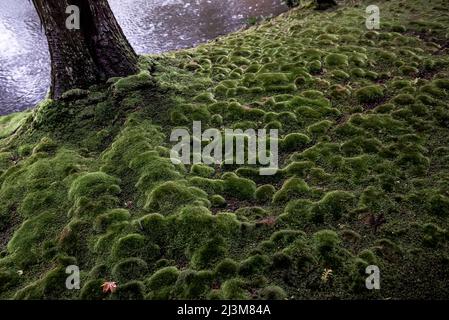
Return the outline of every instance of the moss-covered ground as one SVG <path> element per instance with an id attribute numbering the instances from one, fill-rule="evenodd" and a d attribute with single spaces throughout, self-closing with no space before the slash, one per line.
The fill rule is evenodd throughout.
<path id="1" fill-rule="evenodd" d="M 141 58 L 141 74 L 122 79 L 112 79 L 105 85 L 67 92 L 61 101 L 44 100 L 33 112 L 0 118 L 0 298 L 31 299 L 346 299 L 449 298 L 449 16 L 447 0 L 403 1 L 378 1 L 381 14 L 381 30 L 370 31 L 365 28 L 365 4 L 340 6 L 337 10 L 319 12 L 307 7 L 294 9 L 281 16 L 192 49 Z M 204 128 L 279 128 L 281 169 L 275 176 L 260 176 L 254 166 L 220 165 L 173 165 L 169 158 L 171 130 L 181 127 L 191 129 L 193 120 L 201 120 Z M 381 290 L 365 289 L 365 267 L 377 264 L 381 273 Z M 66 290 L 66 266 L 75 264 L 81 269 L 81 290 Z M 100 286 L 107 280 L 119 284 L 116 293 L 103 293 Z"/>

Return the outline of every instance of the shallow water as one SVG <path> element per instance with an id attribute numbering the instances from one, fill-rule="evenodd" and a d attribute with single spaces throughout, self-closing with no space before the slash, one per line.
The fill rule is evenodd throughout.
<path id="1" fill-rule="evenodd" d="M 111 7 L 130 42 L 138 53 L 158 53 L 181 48 L 191 47 L 216 37 L 236 30 L 245 24 L 246 20 L 251 17 L 275 15 L 285 11 L 286 7 L 281 4 L 281 0 L 110 0 Z M 33 106 L 45 96 L 49 86 L 49 77 L 50 73 L 49 56 L 45 36 L 42 31 L 39 20 L 33 7 L 29 0 L 0 0 L 0 114 L 5 114 L 26 109 Z"/>

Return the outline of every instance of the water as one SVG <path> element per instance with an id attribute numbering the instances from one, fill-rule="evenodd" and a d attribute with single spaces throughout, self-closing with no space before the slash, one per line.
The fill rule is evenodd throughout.
<path id="1" fill-rule="evenodd" d="M 245 24 L 246 20 L 251 17 L 275 15 L 285 11 L 286 7 L 278 0 L 109 0 L 110 4 L 128 39 L 138 53 L 159 53 L 176 49 L 191 47 L 216 37 L 236 30 Z M 50 62 L 45 36 L 41 29 L 40 23 L 34 8 L 29 0 L 0 0 L 0 114 L 5 114 L 30 108 L 45 97 L 50 83 Z"/>

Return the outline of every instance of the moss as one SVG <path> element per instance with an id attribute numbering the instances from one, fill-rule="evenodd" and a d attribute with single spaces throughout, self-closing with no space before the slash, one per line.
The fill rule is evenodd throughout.
<path id="1" fill-rule="evenodd" d="M 275 193 L 273 199 L 273 203 L 277 203 L 287 201 L 292 198 L 304 196 L 309 192 L 309 188 L 305 181 L 298 178 L 294 177 L 285 181 L 281 189 Z"/>
<path id="2" fill-rule="evenodd" d="M 245 217 L 252 220 L 257 220 L 265 217 L 268 215 L 267 211 L 260 207 L 244 207 L 239 209 L 235 212 L 238 217 Z"/>
<path id="3" fill-rule="evenodd" d="M 102 172 L 91 172 L 80 176 L 76 179 L 73 182 L 68 193 L 68 197 L 74 204 L 72 208 L 72 213 L 76 215 L 95 214 L 102 210 L 115 207 L 117 203 L 117 199 L 116 196 L 120 193 L 121 189 L 118 185 L 119 180 Z"/>
<path id="4" fill-rule="evenodd" d="M 355 93 L 355 94 L 360 103 L 369 103 L 374 102 L 384 97 L 384 91 L 382 87 L 378 85 L 370 85 L 372 86 L 368 86 L 358 89 Z"/>
<path id="5" fill-rule="evenodd" d="M 221 280 L 224 280 L 232 278 L 236 276 L 239 268 L 239 264 L 233 260 L 229 258 L 225 258 L 217 264 L 214 270 L 216 277 Z"/>
<path id="6" fill-rule="evenodd" d="M 273 253 L 271 269 L 276 270 L 288 270 L 292 265 L 292 259 L 290 256 L 283 252 L 276 252 L 274 255 Z"/>
<path id="7" fill-rule="evenodd" d="M 439 194 L 435 195 L 434 195 L 429 199 L 429 203 L 430 211 L 433 215 L 445 217 L 449 216 L 449 197 Z"/>
<path id="8" fill-rule="evenodd" d="M 145 281 L 146 286 L 149 290 L 149 293 L 146 298 L 156 300 L 166 300 L 170 299 L 176 282 L 178 279 L 180 272 L 176 267 L 166 267 L 158 270 Z"/>
<path id="9" fill-rule="evenodd" d="M 149 214 L 142 217 L 135 222 L 136 226 L 140 229 L 140 231 L 144 233 L 149 240 L 155 243 L 162 243 L 165 239 L 167 231 L 168 224 L 165 218 L 161 214 L 153 213 L 154 214 Z"/>
<path id="10" fill-rule="evenodd" d="M 333 122 L 329 120 L 322 120 L 322 121 L 315 123 L 311 125 L 307 128 L 308 133 L 312 134 L 313 135 L 322 135 L 326 133 L 330 128 L 333 124 Z"/>
<path id="11" fill-rule="evenodd" d="M 287 294 L 286 293 L 283 289 L 278 286 L 269 286 L 264 288 L 263 288 L 260 293 L 260 298 L 266 300 L 283 300 L 287 298 Z"/>
<path id="12" fill-rule="evenodd" d="M 211 93 L 205 92 L 193 98 L 193 101 L 201 103 L 213 103 L 217 102 L 214 98 L 213 94 Z"/>
<path id="13" fill-rule="evenodd" d="M 95 227 L 99 232 L 103 232 L 107 230 L 109 226 L 129 220 L 131 216 L 128 210 L 124 209 L 112 209 L 105 213 L 101 214 L 95 218 Z"/>
<path id="14" fill-rule="evenodd" d="M 194 177 L 194 178 L 189 179 L 189 183 L 193 186 L 200 188 L 209 194 L 220 194 L 224 192 L 225 185 L 223 180 L 213 179 L 202 178 L 198 177 Z"/>
<path id="15" fill-rule="evenodd" d="M 33 149 L 33 154 L 40 153 L 40 152 L 45 153 L 53 153 L 58 147 L 58 146 L 52 139 L 48 137 L 45 137 L 40 140 L 40 141 Z"/>
<path id="16" fill-rule="evenodd" d="M 0 289 L 3 293 L 13 287 L 17 286 L 20 282 L 20 277 L 17 272 L 11 271 L 0 271 Z"/>
<path id="17" fill-rule="evenodd" d="M 204 244 L 203 246 L 196 250 L 191 259 L 191 263 L 193 268 L 198 269 L 208 269 L 212 267 L 220 260 L 226 256 L 228 248 L 226 241 L 220 236 L 216 236 Z"/>
<path id="18" fill-rule="evenodd" d="M 434 15 L 444 7 L 413 4 L 385 3 L 382 32 L 364 30 L 362 12 L 350 3 L 333 12 L 319 14 L 306 7 L 260 23 L 257 27 L 232 34 L 195 48 L 140 59 L 144 72 L 127 78 L 116 78 L 83 92 L 74 89 L 58 101 L 46 100 L 30 113 L 0 117 L 0 248 L 0 264 L 0 297 L 6 299 L 143 299 L 192 299 L 317 298 L 407 298 L 445 297 L 447 293 L 444 277 L 429 277 L 443 272 L 447 266 L 448 153 L 440 142 L 447 140 L 449 126 L 447 49 L 442 45 L 447 30 L 445 20 Z M 279 159 L 281 168 L 274 176 L 259 176 L 257 166 L 172 164 L 168 134 L 174 128 L 190 127 L 192 120 L 202 121 L 204 128 L 278 128 L 281 134 Z M 370 263 L 387 269 L 381 292 L 365 290 L 365 267 Z M 66 264 L 80 265 L 83 291 L 64 289 Z M 410 32 L 391 32 L 393 27 L 411 19 L 418 11 L 423 18 L 406 25 Z M 115 293 L 102 294 L 103 281 L 117 281 L 119 287 Z M 421 282 L 404 280 L 411 265 Z M 320 280 L 324 268 L 334 271 L 328 281 Z M 387 222 L 372 230 L 372 218 L 382 224 L 382 213 Z M 330 20 L 319 24 L 319 18 Z"/>
<path id="19" fill-rule="evenodd" d="M 261 202 L 265 203 L 266 202 L 271 202 L 272 199 L 275 192 L 276 192 L 275 188 L 271 185 L 267 184 L 268 185 L 263 185 L 257 188 L 255 194 L 256 199 Z"/>
<path id="20" fill-rule="evenodd" d="M 290 163 L 287 167 L 283 168 L 281 172 L 286 176 L 290 176 L 305 177 L 309 174 L 311 169 L 314 165 L 313 162 L 309 161 L 295 161 Z"/>
<path id="21" fill-rule="evenodd" d="M 199 189 L 190 188 L 182 184 L 169 181 L 163 184 L 156 188 L 149 194 L 147 202 L 145 206 L 147 208 L 156 210 L 162 214 L 168 214 L 172 212 L 176 209 L 183 205 L 195 202 L 197 200 L 202 201 L 207 200 L 207 194 L 199 191 Z"/>
<path id="22" fill-rule="evenodd" d="M 348 57 L 345 55 L 343 54 L 334 53 L 327 55 L 325 59 L 325 62 L 327 66 L 347 66 L 348 64 Z"/>
<path id="23" fill-rule="evenodd" d="M 138 74 L 130 76 L 126 78 L 121 79 L 114 83 L 112 87 L 113 93 L 115 95 L 120 96 L 139 89 L 150 88 L 155 87 L 155 82 L 154 80 L 148 71 L 143 71 Z"/>
<path id="24" fill-rule="evenodd" d="M 329 192 L 319 201 L 315 205 L 312 211 L 315 215 L 322 216 L 330 216 L 332 220 L 337 220 L 341 218 L 344 214 L 348 214 L 350 209 L 355 205 L 355 197 L 352 193 L 338 190 Z"/>
<path id="25" fill-rule="evenodd" d="M 256 185 L 252 180 L 241 178 L 236 175 L 232 173 L 223 175 L 224 182 L 225 192 L 230 195 L 239 199 L 252 199 L 255 197 Z"/>
<path id="26" fill-rule="evenodd" d="M 213 277 L 213 273 L 209 271 L 202 271 L 196 272 L 192 270 L 187 269 L 180 274 L 177 282 L 174 289 L 176 294 L 180 297 L 184 299 L 196 299 L 203 298 L 209 293 Z"/>
<path id="27" fill-rule="evenodd" d="M 356 243 L 360 241 L 362 237 L 360 234 L 353 230 L 347 229 L 341 231 L 341 237 L 345 240 L 352 243 Z"/>
<path id="28" fill-rule="evenodd" d="M 120 283 L 125 283 L 132 280 L 142 279 L 148 271 L 148 267 L 147 263 L 143 260 L 139 258 L 128 258 L 122 260 L 113 266 L 112 275 L 114 280 Z"/>
<path id="29" fill-rule="evenodd" d="M 28 112 L 17 112 L 19 113 L 14 113 L 4 116 L 0 116 L 0 139 L 3 138 L 7 137 L 14 133 L 20 126 L 24 124 L 27 119 L 30 115 L 30 113 Z"/>
<path id="30" fill-rule="evenodd" d="M 218 195 L 214 195 L 210 197 L 211 205 L 214 207 L 226 207 L 227 202 L 226 201 L 222 196 Z"/>
<path id="31" fill-rule="evenodd" d="M 288 74 L 284 73 L 260 73 L 256 76 L 256 80 L 262 83 L 265 87 L 269 87 L 275 85 L 285 85 L 289 83 L 289 79 Z"/>
<path id="32" fill-rule="evenodd" d="M 310 142 L 310 138 L 307 136 L 303 134 L 299 133 L 291 133 L 287 135 L 282 139 L 281 144 L 282 148 L 286 150 L 297 150 L 304 146 Z"/>
<path id="33" fill-rule="evenodd" d="M 320 73 L 322 69 L 322 65 L 321 61 L 317 60 L 313 60 L 313 61 L 308 62 L 306 67 L 311 74 L 315 74 Z"/>
<path id="34" fill-rule="evenodd" d="M 269 259 L 267 256 L 261 255 L 254 255 L 242 261 L 241 262 L 238 271 L 239 275 L 247 277 L 253 275 L 264 273 L 267 269 L 270 263 Z"/>
<path id="35" fill-rule="evenodd" d="M 132 257 L 138 257 L 143 259 L 147 261 L 154 261 L 159 256 L 160 252 L 159 246 L 147 241 L 144 236 L 137 234 L 129 234 L 117 240 L 112 249 L 112 254 L 116 259 Z"/>
<path id="36" fill-rule="evenodd" d="M 195 175 L 207 178 L 208 177 L 212 176 L 215 172 L 214 168 L 210 167 L 206 165 L 200 164 L 194 164 L 191 168 L 191 173 Z"/>
<path id="37" fill-rule="evenodd" d="M 222 116 L 218 114 L 214 114 L 211 118 L 211 123 L 214 125 L 222 125 L 223 123 L 223 118 Z M 178 121 L 177 123 L 179 123 Z"/>
<path id="38" fill-rule="evenodd" d="M 419 69 L 415 68 L 417 67 L 409 66 L 401 66 L 399 69 L 400 73 L 407 76 L 411 76 L 419 74 Z"/>
<path id="39" fill-rule="evenodd" d="M 264 129 L 269 130 L 274 129 L 281 130 L 283 127 L 282 123 L 280 121 L 276 120 L 272 121 L 271 121 L 265 125 Z"/>
<path id="40" fill-rule="evenodd" d="M 390 260 L 401 255 L 402 255 L 402 249 L 395 243 L 392 240 L 384 238 L 383 239 L 379 239 L 375 241 L 375 247 L 376 253 L 378 253 L 383 257 Z"/>
<path id="41" fill-rule="evenodd" d="M 103 292 L 102 287 L 104 280 L 100 279 L 96 279 L 94 280 L 90 280 L 85 283 L 82 288 L 80 294 L 80 298 L 83 300 L 104 300 L 107 296 L 108 294 Z"/>
<path id="42" fill-rule="evenodd" d="M 54 218 L 55 214 L 51 212 L 45 212 L 24 221 L 20 227 L 20 228 L 15 231 L 7 246 L 8 252 L 14 255 L 14 262 L 21 268 L 25 268 L 37 262 L 39 258 L 39 246 L 49 234 L 54 234 L 54 230 L 49 229 L 48 226 L 51 226 L 54 222 Z"/>
<path id="43" fill-rule="evenodd" d="M 143 300 L 145 296 L 145 285 L 140 281 L 131 281 L 119 286 L 118 285 L 116 292 L 115 291 L 112 295 L 113 299 L 124 300 Z"/>
<path id="44" fill-rule="evenodd" d="M 245 289 L 246 283 L 241 279 L 237 278 L 233 278 L 233 279 L 228 280 L 223 283 L 222 288 L 223 297 L 224 299 L 233 300 L 245 300 L 249 298 L 249 294 Z"/>
<path id="45" fill-rule="evenodd" d="M 415 102 L 415 98 L 411 95 L 409 94 L 399 94 L 393 98 L 393 102 L 400 105 L 409 105 L 414 103 Z"/>
<path id="46" fill-rule="evenodd" d="M 371 265 L 376 265 L 378 264 L 378 260 L 377 257 L 373 251 L 369 249 L 363 249 L 358 255 L 360 258 L 364 260 Z"/>
<path id="47" fill-rule="evenodd" d="M 340 245 L 341 241 L 336 232 L 331 230 L 322 230 L 315 233 L 313 237 L 314 246 L 318 252 L 323 258 L 327 259 L 333 255 L 336 251 Z"/>
<path id="48" fill-rule="evenodd" d="M 342 70 L 333 70 L 331 74 L 332 78 L 336 79 L 337 80 L 341 80 L 341 81 L 350 79 L 350 75 L 346 72 Z"/>

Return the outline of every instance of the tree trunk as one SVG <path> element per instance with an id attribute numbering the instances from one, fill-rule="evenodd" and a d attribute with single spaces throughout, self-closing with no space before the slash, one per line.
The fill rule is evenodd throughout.
<path id="1" fill-rule="evenodd" d="M 331 7 L 336 6 L 337 6 L 337 2 L 334 0 L 316 0 L 317 4 L 317 9 L 320 10 L 325 10 Z"/>
<path id="2" fill-rule="evenodd" d="M 86 88 L 93 84 L 105 81 L 109 78 L 119 76 L 126 76 L 138 72 L 137 64 L 138 58 L 124 35 L 111 10 L 107 0 L 32 0 L 40 17 L 47 37 L 51 59 L 51 80 L 50 96 L 58 100 L 65 91 L 76 88 Z M 66 20 L 68 16 L 65 9 L 70 5 L 77 5 L 80 10 L 80 30 L 70 30 L 66 28 Z"/>

